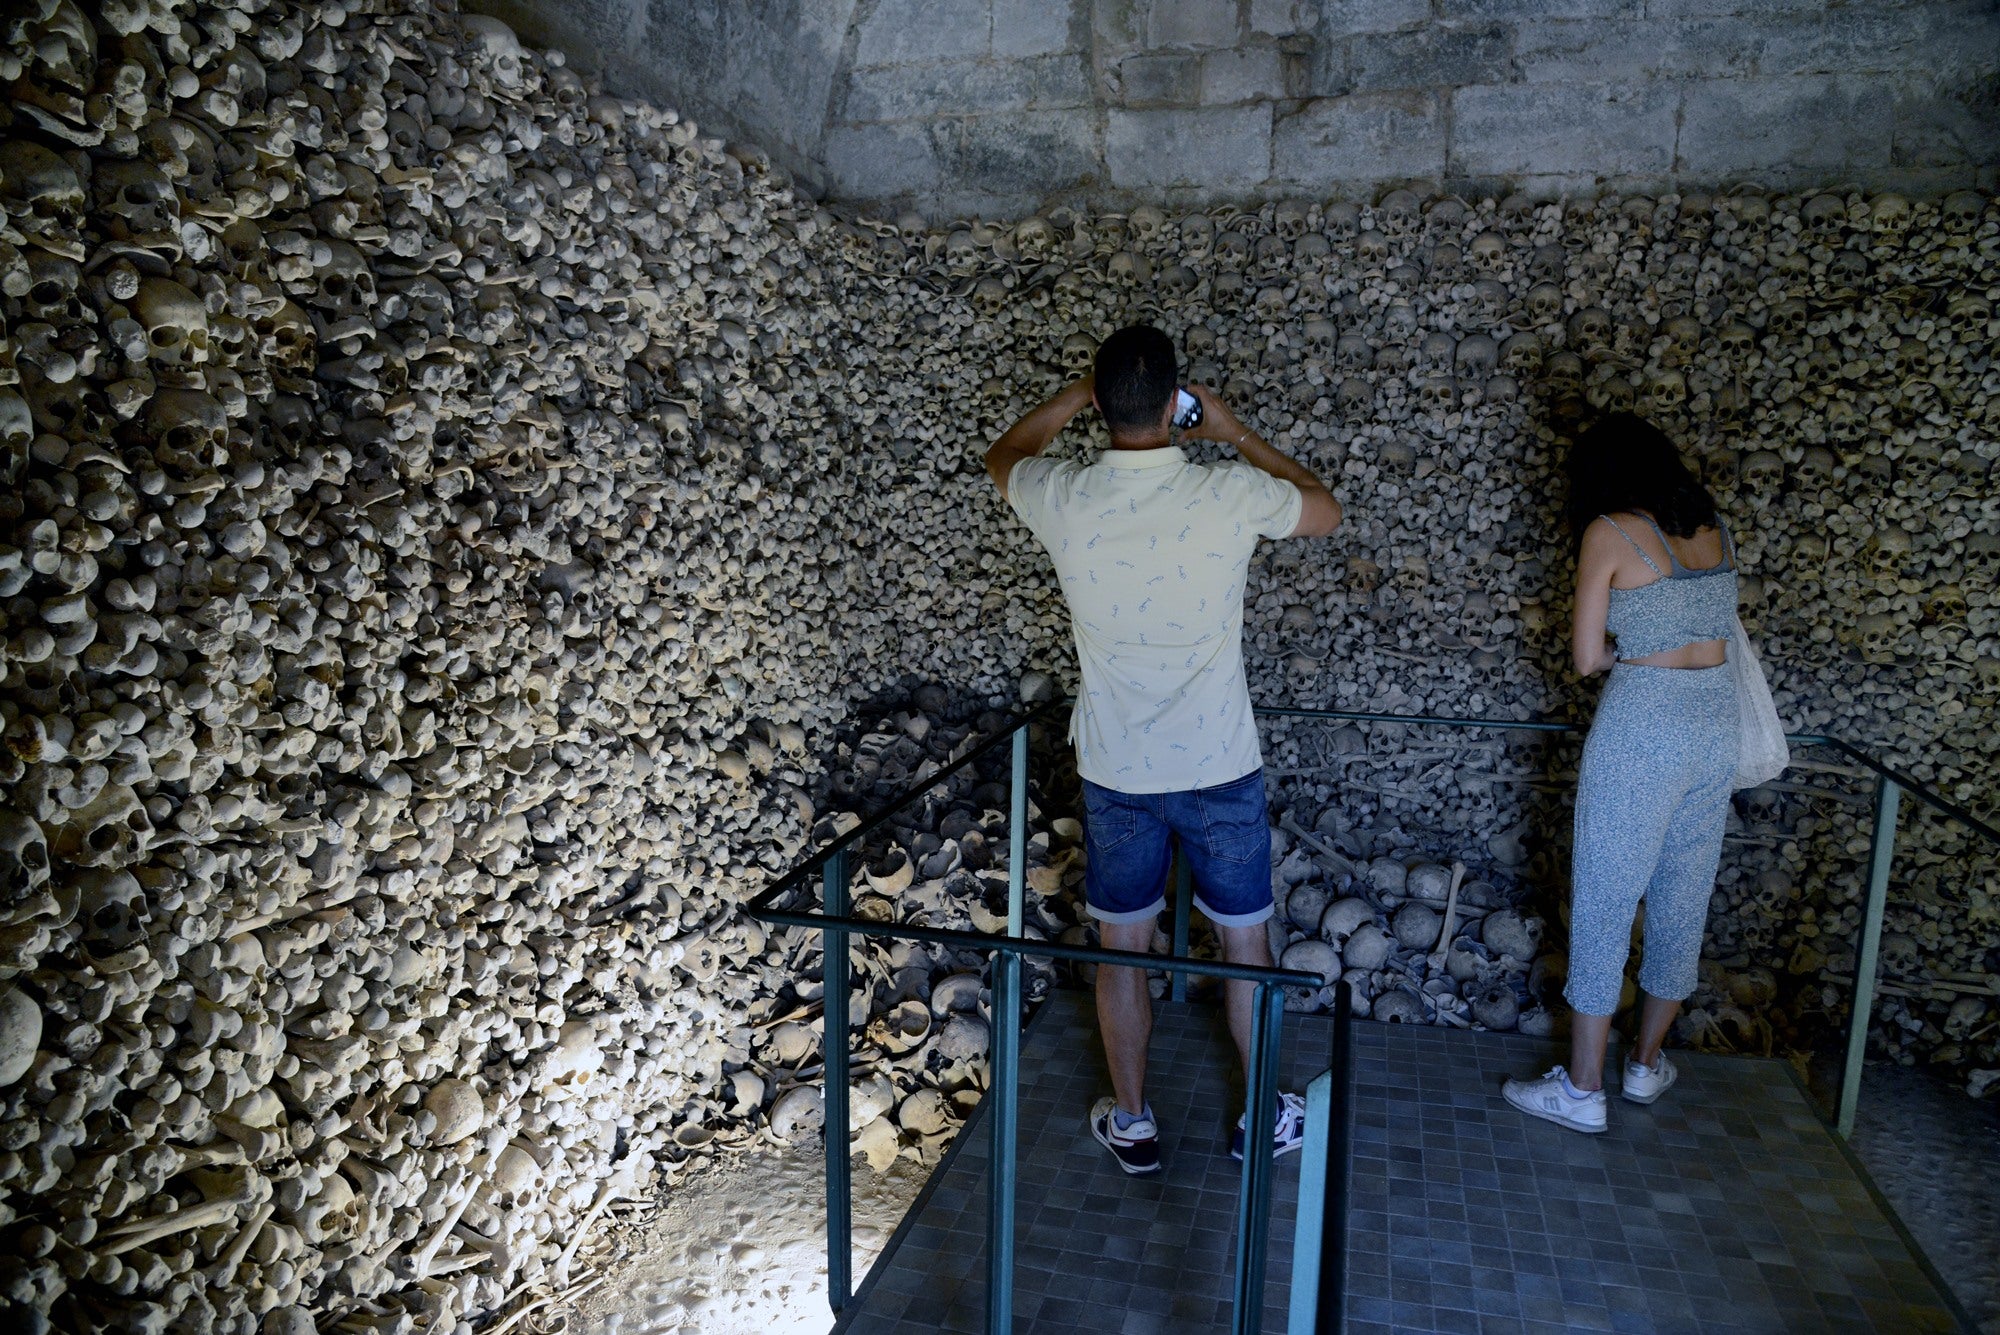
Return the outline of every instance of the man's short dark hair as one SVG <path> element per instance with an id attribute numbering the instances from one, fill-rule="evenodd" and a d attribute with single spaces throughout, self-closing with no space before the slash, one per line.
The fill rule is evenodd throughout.
<path id="1" fill-rule="evenodd" d="M 1104 340 L 1096 354 L 1094 366 L 1094 387 L 1098 405 L 1111 431 L 1140 432 L 1160 426 L 1179 381 L 1177 355 L 1172 341 L 1161 330 L 1147 324 L 1123 327 Z"/>

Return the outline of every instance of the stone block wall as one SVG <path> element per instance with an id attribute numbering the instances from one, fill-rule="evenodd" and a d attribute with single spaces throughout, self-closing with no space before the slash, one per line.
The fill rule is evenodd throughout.
<path id="1" fill-rule="evenodd" d="M 1853 183 L 1925 192 L 1993 182 L 2000 138 L 2000 15 L 1984 0 L 1818 3 L 1801 0 L 790 0 L 787 4 L 682 6 L 615 0 L 560 5 L 494 0 L 495 12 L 605 72 L 614 87 L 667 99 L 723 133 L 753 139 L 814 188 L 854 201 L 954 214 L 1020 215 L 1054 197 L 1094 204 L 1198 204 L 1287 195 L 1369 194 L 1391 185 L 1428 184 L 1470 194 L 1710 188 L 1748 178 L 1777 189 Z"/>

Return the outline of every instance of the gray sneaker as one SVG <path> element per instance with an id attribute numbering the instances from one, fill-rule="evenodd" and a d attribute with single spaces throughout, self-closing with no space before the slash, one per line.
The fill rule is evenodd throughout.
<path id="1" fill-rule="evenodd" d="M 1566 1087 L 1566 1070 L 1559 1064 L 1542 1077 L 1532 1080 L 1507 1080 L 1502 1089 L 1508 1102 L 1522 1111 L 1580 1132 L 1601 1134 L 1606 1128 L 1606 1098 L 1602 1090 L 1590 1091 L 1579 1098 L 1571 1096 Z"/>
<path id="2" fill-rule="evenodd" d="M 1622 1097 L 1636 1104 L 1649 1105 L 1662 1096 L 1677 1080 L 1677 1069 L 1662 1052 L 1654 1066 L 1650 1067 L 1628 1062 L 1625 1066 L 1620 1092 Z"/>

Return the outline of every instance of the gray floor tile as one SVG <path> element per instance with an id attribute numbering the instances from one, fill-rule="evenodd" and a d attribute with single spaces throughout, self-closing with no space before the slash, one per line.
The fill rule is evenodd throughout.
<path id="1" fill-rule="evenodd" d="M 1645 1109 L 1613 1099 L 1608 1133 L 1587 1138 L 1520 1116 L 1497 1097 L 1502 1078 L 1546 1069 L 1557 1057 L 1549 1043 L 1511 1035 L 1356 1022 L 1350 1172 L 1348 1330 L 1473 1332 L 1951 1330 L 1947 1306 L 1778 1063 L 1676 1053 L 1682 1077 L 1671 1100 Z M 1108 1086 L 1087 994 L 1057 992 L 1022 1041 L 1023 1067 L 1036 1083 L 1023 1090 L 1017 1185 L 1016 1331 L 1038 1334 L 1227 1330 L 1241 1167 L 1226 1157 L 1226 1137 L 1240 1103 L 1228 1038 L 1212 1008 L 1162 1004 L 1155 1015 L 1151 1096 L 1162 1126 L 1165 1169 L 1158 1178 L 1127 1178 L 1088 1136 L 1083 1116 Z M 949 1163 L 920 1220 L 837 1329 L 903 1335 L 983 1327 L 986 1126 Z M 1299 1158 L 1277 1161 L 1265 1291 L 1265 1330 L 1284 1330 Z M 1325 1061 L 1329 1039 L 1324 1018 L 1287 1015 L 1284 1086 L 1300 1090 Z"/>

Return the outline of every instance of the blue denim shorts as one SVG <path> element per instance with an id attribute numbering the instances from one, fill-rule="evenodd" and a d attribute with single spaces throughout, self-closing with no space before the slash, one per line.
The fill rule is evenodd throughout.
<path id="1" fill-rule="evenodd" d="M 1177 836 L 1192 873 L 1195 907 L 1218 926 L 1249 926 L 1272 916 L 1271 851 L 1262 768 L 1214 787 L 1164 793 L 1128 794 L 1084 780 L 1087 908 L 1092 916 L 1104 922 L 1132 922 L 1150 918 L 1163 910 L 1170 863 L 1170 835 Z"/>

